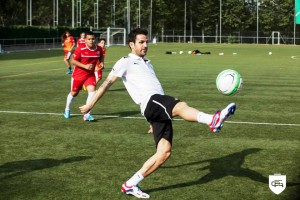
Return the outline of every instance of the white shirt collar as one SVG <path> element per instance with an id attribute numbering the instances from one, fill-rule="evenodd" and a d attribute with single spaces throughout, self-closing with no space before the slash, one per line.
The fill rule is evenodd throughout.
<path id="1" fill-rule="evenodd" d="M 147 62 L 150 62 L 150 60 L 145 57 L 143 58 L 136 55 L 132 53 L 129 53 L 128 56 L 136 60 Z"/>

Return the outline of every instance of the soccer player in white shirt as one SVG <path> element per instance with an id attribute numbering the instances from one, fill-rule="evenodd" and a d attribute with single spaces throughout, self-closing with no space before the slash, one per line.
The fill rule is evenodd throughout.
<path id="1" fill-rule="evenodd" d="M 147 160 L 141 168 L 128 180 L 123 184 L 121 190 L 123 193 L 133 195 L 139 198 L 149 198 L 150 196 L 142 191 L 138 185 L 144 178 L 148 176 L 156 170 L 171 156 L 172 140 L 173 133 L 172 124 L 172 117 L 179 116 L 187 121 L 207 124 L 212 132 L 218 132 L 223 125 L 223 122 L 230 116 L 234 114 L 236 107 L 235 103 L 231 103 L 224 110 L 219 110 L 212 115 L 200 111 L 187 105 L 188 104 L 175 98 L 164 94 L 163 89 L 157 77 L 149 60 L 145 57 L 148 49 L 148 31 L 138 28 L 131 31 L 128 36 L 128 44 L 131 49 L 131 53 L 126 57 L 121 58 L 114 66 L 107 78 L 99 88 L 94 97 L 89 104 L 80 107 L 81 112 L 84 114 L 90 111 L 96 103 L 104 94 L 108 90 L 111 85 L 121 78 L 129 94 L 135 103 L 139 105 L 142 113 L 151 125 L 156 145 L 156 153 Z"/>

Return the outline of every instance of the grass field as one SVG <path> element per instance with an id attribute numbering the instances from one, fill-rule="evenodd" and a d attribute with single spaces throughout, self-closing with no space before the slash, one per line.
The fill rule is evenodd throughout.
<path id="1" fill-rule="evenodd" d="M 207 126 L 195 123 L 188 123 L 176 118 L 174 122 L 173 156 L 157 171 L 143 181 L 140 185 L 153 199 L 227 200 L 267 200 L 272 199 L 289 200 L 299 198 L 300 180 L 300 60 L 299 46 L 290 46 L 207 44 L 159 44 L 155 46 L 150 45 L 148 55 L 164 88 L 165 93 L 183 100 L 205 112 L 212 113 L 232 102 L 236 102 L 238 107 L 234 116 L 226 123 L 219 134 L 211 133 Z M 0 199 L 6 200 L 15 199 L 97 199 L 106 200 L 135 199 L 121 193 L 120 188 L 122 183 L 132 176 L 155 151 L 153 136 L 147 134 L 148 124 L 140 114 L 139 107 L 133 103 L 121 81 L 114 85 L 93 110 L 97 122 L 84 122 L 77 107 L 84 104 L 87 96 L 86 92 L 80 93 L 72 106 L 71 119 L 66 121 L 62 115 L 70 85 L 70 75 L 65 75 L 66 69 L 61 50 L 51 50 L 0 54 L 0 124 L 1 128 L 0 139 Z M 220 71 L 230 68 L 240 72 L 244 80 L 243 89 L 238 95 L 228 97 L 219 93 L 215 86 L 215 78 Z M 277 195 L 270 191 L 268 178 L 276 172 L 287 176 L 287 187 L 281 194 Z M 128 47 L 110 47 L 107 51 L 105 77 L 115 62 L 130 51 Z M 202 51 L 211 51 L 212 55 L 188 55 L 187 51 L 195 49 Z M 185 54 L 166 55 L 166 51 L 181 51 Z M 222 51 L 224 56 L 218 56 Z"/>

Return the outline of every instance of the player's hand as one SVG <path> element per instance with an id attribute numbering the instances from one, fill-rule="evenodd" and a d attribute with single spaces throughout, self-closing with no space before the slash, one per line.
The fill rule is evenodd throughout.
<path id="1" fill-rule="evenodd" d="M 93 64 L 87 64 L 86 67 L 87 70 L 93 70 L 94 68 L 93 69 Z"/>
<path id="2" fill-rule="evenodd" d="M 100 70 L 103 70 L 105 67 L 104 63 L 102 61 L 100 64 Z"/>
<path id="3" fill-rule="evenodd" d="M 153 130 L 151 124 L 149 127 L 148 134 L 153 134 Z"/>
<path id="4" fill-rule="evenodd" d="M 79 108 L 82 114 L 86 114 L 87 113 L 91 110 L 90 106 L 86 105 L 84 105 L 80 107 Z"/>

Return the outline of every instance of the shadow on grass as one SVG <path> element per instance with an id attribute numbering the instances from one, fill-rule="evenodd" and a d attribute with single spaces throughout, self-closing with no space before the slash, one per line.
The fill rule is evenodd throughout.
<path id="1" fill-rule="evenodd" d="M 109 92 L 116 92 L 123 91 L 127 91 L 126 88 L 117 88 L 115 89 L 109 89 Z"/>
<path id="2" fill-rule="evenodd" d="M 137 116 L 142 118 L 141 113 L 140 111 L 123 111 L 125 112 L 108 113 L 92 113 L 92 114 L 95 118 L 95 120 L 90 122 L 96 122 L 100 120 L 102 120 L 114 118 L 130 118 L 130 117 L 135 115 L 140 114 L 140 116 Z M 71 118 L 76 118 L 81 117 L 82 119 L 83 115 L 81 114 L 71 114 Z"/>
<path id="3" fill-rule="evenodd" d="M 103 115 L 104 116 L 113 116 L 111 117 L 107 117 L 110 118 L 114 117 L 113 118 L 117 116 L 121 118 L 124 117 L 129 117 L 134 115 L 141 114 L 141 112 L 137 110 L 138 111 L 126 111 L 122 112 L 110 113 L 103 114 L 102 112 L 102 114 L 98 114 L 99 116 Z"/>
<path id="4" fill-rule="evenodd" d="M 78 157 L 73 157 L 62 159 L 43 159 L 29 160 L 17 161 L 6 163 L 0 166 L 0 174 L 5 174 L 4 176 L 0 177 L 0 180 L 3 180 L 15 177 L 15 176 L 19 176 L 24 174 L 38 170 L 41 170 L 58 166 L 64 164 L 82 161 L 93 158 L 90 156 L 76 156 Z"/>
<path id="5" fill-rule="evenodd" d="M 234 153 L 223 157 L 205 160 L 174 166 L 167 166 L 161 168 L 176 168 L 188 166 L 192 165 L 196 165 L 207 162 L 208 166 L 198 169 L 198 171 L 209 170 L 209 173 L 197 180 L 188 182 L 180 183 L 172 185 L 145 190 L 145 192 L 151 192 L 164 190 L 173 189 L 198 185 L 205 184 L 209 182 L 223 178 L 227 176 L 240 177 L 245 177 L 255 181 L 267 184 L 269 183 L 269 179 L 261 174 L 255 171 L 248 168 L 243 168 L 242 165 L 245 161 L 245 157 L 251 154 L 254 154 L 262 150 L 258 148 L 249 148 L 251 149 L 246 149 L 240 152 Z M 300 185 L 300 183 L 288 183 L 287 186 L 291 186 Z"/>

